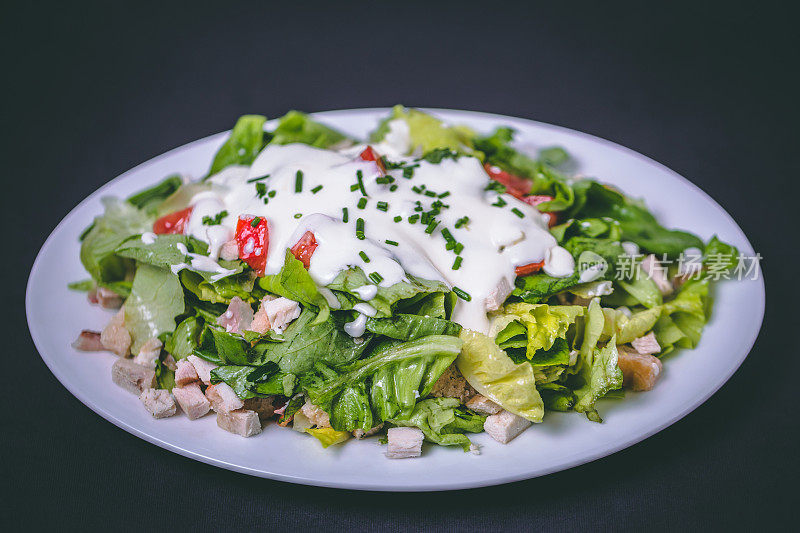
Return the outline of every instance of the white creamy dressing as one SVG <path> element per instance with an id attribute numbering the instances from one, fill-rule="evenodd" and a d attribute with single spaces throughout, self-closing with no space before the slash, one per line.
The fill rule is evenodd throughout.
<path id="1" fill-rule="evenodd" d="M 375 163 L 358 159 L 359 148 L 338 152 L 297 144 L 266 146 L 250 167 L 229 167 L 208 180 L 212 189 L 195 194 L 191 202 L 194 207 L 186 232 L 208 243 L 211 257 L 190 255 L 192 267 L 224 274 L 225 270 L 214 261 L 222 243 L 232 237 L 239 215 L 255 215 L 268 220 L 269 238 L 266 274 L 275 274 L 282 268 L 286 249 L 293 247 L 306 231 L 312 231 L 318 245 L 311 259 L 308 273 L 320 287 L 328 286 L 340 272 L 350 267 L 360 267 L 367 275 L 378 273 L 382 288 L 406 280 L 406 273 L 427 280 L 440 280 L 471 295 L 469 301 L 459 299 L 452 319 L 468 328 L 487 332 L 486 299 L 502 286 L 514 287 L 515 267 L 543 261 L 545 273 L 563 278 L 574 273 L 574 259 L 547 230 L 546 221 L 535 208 L 509 195 L 484 191 L 489 178 L 477 158 L 444 159 L 439 165 L 421 161 L 409 180 L 399 170 L 389 170 L 397 189 L 375 181 L 381 175 Z M 426 212 L 437 199 L 447 206 L 435 217 L 440 223 L 430 235 L 422 222 L 409 223 L 408 217 L 422 213 L 414 210 L 418 202 Z M 461 268 L 454 270 L 455 252 L 447 249 L 442 227 L 448 229 L 456 241 L 463 244 Z M 358 318 L 344 327 L 354 337 L 361 336 L 371 306 L 360 308 Z M 408 147 L 408 132 L 391 122 L 392 146 Z M 361 210 L 357 205 L 363 194 L 351 190 L 361 170 L 368 204 Z M 375 297 L 378 287 L 371 284 L 355 289 L 365 302 Z M 224 210 L 229 213 L 218 226 L 203 225 L 203 216 L 213 217 Z M 423 190 L 450 194 L 440 199 L 416 192 L 411 188 L 425 186 Z M 263 183 L 274 197 L 257 195 L 256 183 Z M 358 239 L 356 232 L 358 218 L 363 219 L 365 239 Z M 302 171 L 302 191 L 296 192 L 298 171 Z M 456 229 L 455 222 L 467 215 L 469 222 Z M 388 203 L 385 212 L 377 208 L 379 201 Z M 343 208 L 347 208 L 348 220 L 343 222 Z M 333 294 L 322 293 L 327 299 L 335 301 Z M 525 215 L 521 218 L 512 211 L 512 207 Z M 493 206 L 501 198 L 502 207 Z M 390 152 L 382 143 L 378 148 Z"/>
<path id="2" fill-rule="evenodd" d="M 190 261 L 189 263 L 184 262 L 169 266 L 174 275 L 186 268 L 190 268 L 206 272 L 216 272 L 210 278 L 212 282 L 219 280 L 234 273 L 234 270 L 224 268 L 220 265 L 212 257 L 189 252 L 187 247 L 180 242 L 175 245 L 179 252 L 188 257 Z"/>

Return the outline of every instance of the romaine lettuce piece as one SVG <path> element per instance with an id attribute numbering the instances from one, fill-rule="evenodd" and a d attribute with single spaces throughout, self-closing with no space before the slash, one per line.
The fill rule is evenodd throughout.
<path id="1" fill-rule="evenodd" d="M 257 367 L 242 365 L 229 365 L 219 366 L 211 371 L 211 379 L 212 383 L 224 382 L 232 388 L 239 398 L 246 399 L 259 396 L 280 395 L 291 395 L 294 377 L 280 371 L 277 364 L 270 362 Z"/>
<path id="2" fill-rule="evenodd" d="M 123 305 L 125 316 L 125 325 L 132 337 L 132 352 L 137 353 L 141 346 L 150 339 L 156 337 L 165 332 L 173 332 L 176 326 L 175 318 L 184 312 L 185 308 L 182 288 L 177 276 L 169 270 L 145 264 L 140 264 L 136 271 L 130 296 Z"/>
<path id="3" fill-rule="evenodd" d="M 366 329 L 376 334 L 399 340 L 407 341 L 430 335 L 450 335 L 457 336 L 462 329 L 460 325 L 452 321 L 426 316 L 403 314 L 397 314 L 390 318 L 368 318 L 366 325 Z"/>
<path id="4" fill-rule="evenodd" d="M 345 431 L 338 431 L 331 428 L 308 428 L 304 431 L 315 437 L 322 445 L 324 449 L 330 446 L 344 442 L 350 438 L 351 434 Z"/>
<path id="5" fill-rule="evenodd" d="M 606 340 L 615 335 L 618 344 L 624 344 L 644 335 L 651 330 L 658 320 L 662 313 L 662 307 L 660 306 L 635 312 L 629 317 L 622 311 L 618 309 L 604 308 L 602 309 L 605 319 L 605 323 L 603 333 L 603 340 Z"/>
<path id="6" fill-rule="evenodd" d="M 533 422 L 541 422 L 544 414 L 544 404 L 536 386 L 533 369 L 530 364 L 516 364 L 490 337 L 474 331 L 463 329 L 460 336 L 464 343 L 462 350 L 456 361 L 457 366 L 464 377 L 477 391 L 509 411 Z"/>
<path id="7" fill-rule="evenodd" d="M 330 127 L 315 121 L 307 114 L 292 110 L 279 119 L 279 124 L 272 134 L 273 136 L 271 142 L 278 144 L 301 143 L 320 148 L 329 148 L 340 143 L 349 143 L 349 139 L 342 133 Z"/>
<path id="8" fill-rule="evenodd" d="M 461 446 L 465 452 L 470 450 L 471 444 L 464 432 L 479 433 L 483 431 L 483 427 L 486 417 L 470 411 L 462 407 L 458 399 L 451 398 L 432 398 L 417 402 L 412 411 L 401 418 L 394 418 L 387 421 L 395 426 L 418 427 L 424 434 L 426 439 L 439 445 L 452 446 Z"/>
<path id="9" fill-rule="evenodd" d="M 527 335 L 527 348 L 526 357 L 532 361 L 539 350 L 551 350 L 557 338 L 565 339 L 568 329 L 575 321 L 577 317 L 583 315 L 585 309 L 581 306 L 551 306 L 544 304 L 513 303 L 506 305 L 502 312 L 513 317 L 525 326 Z"/>
<path id="10" fill-rule="evenodd" d="M 329 304 L 323 296 L 301 261 L 292 254 L 291 250 L 286 248 L 284 266 L 278 274 L 264 276 L 259 279 L 259 286 L 267 291 L 290 299 L 298 302 L 304 306 L 311 306 L 319 311 L 317 319 L 320 323 L 326 320 L 330 312 Z"/>
<path id="11" fill-rule="evenodd" d="M 209 171 L 208 176 L 215 174 L 229 165 L 250 165 L 254 160 L 265 144 L 265 138 L 264 125 L 267 117 L 256 115 L 243 115 L 236 122 L 229 137 L 220 148 L 215 156 Z"/>
<path id="12" fill-rule="evenodd" d="M 370 134 L 370 142 L 381 142 L 389 131 L 389 122 L 396 120 L 402 120 L 408 125 L 410 141 L 410 145 L 406 155 L 414 154 L 420 156 L 435 149 L 450 149 L 461 153 L 472 154 L 473 150 L 472 138 L 475 136 L 472 130 L 464 126 L 450 126 L 433 116 L 413 108 L 406 108 L 401 105 L 395 105 L 389 117 L 381 122 L 375 131 Z"/>
<path id="13" fill-rule="evenodd" d="M 202 321 L 194 316 L 190 316 L 182 321 L 176 328 L 172 334 L 168 336 L 164 344 L 165 350 L 172 355 L 177 360 L 187 357 L 198 347 L 200 334 L 202 330 Z"/>

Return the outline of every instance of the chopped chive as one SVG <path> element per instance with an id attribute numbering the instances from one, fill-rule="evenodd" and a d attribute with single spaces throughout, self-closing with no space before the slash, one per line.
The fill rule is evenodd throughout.
<path id="1" fill-rule="evenodd" d="M 271 176 L 268 174 L 263 176 L 249 179 L 248 178 L 247 183 L 251 183 L 256 182 L 269 178 Z"/>
<path id="2" fill-rule="evenodd" d="M 419 212 L 423 211 L 423 207 L 421 205 L 417 205 L 414 209 L 414 211 Z"/>
<path id="3" fill-rule="evenodd" d="M 297 219 L 301 218 L 303 216 L 302 213 L 296 213 L 295 215 L 294 213 L 294 218 Z"/>
<path id="4" fill-rule="evenodd" d="M 323 185 L 319 185 L 311 189 L 311 192 L 314 194 L 318 193 L 323 187 Z"/>
<path id="5" fill-rule="evenodd" d="M 421 194 L 423 191 L 423 189 L 418 186 L 414 186 L 413 188 L 412 186 L 412 191 L 418 194 Z"/>
<path id="6" fill-rule="evenodd" d="M 381 184 L 390 184 L 394 182 L 394 178 L 390 176 L 382 176 L 375 179 L 376 183 Z"/>
<path id="7" fill-rule="evenodd" d="M 511 209 L 512 213 L 513 213 L 520 218 L 524 218 L 525 217 L 524 213 L 517 208 L 516 207 Z"/>
<path id="8" fill-rule="evenodd" d="M 455 240 L 448 228 L 444 228 L 440 231 L 442 235 L 448 243 L 452 242 L 456 241 Z"/>
<path id="9" fill-rule="evenodd" d="M 376 207 L 377 209 L 382 211 L 384 212 L 388 211 L 389 206 L 388 202 L 382 201 L 378 202 L 377 201 Z"/>
<path id="10" fill-rule="evenodd" d="M 363 218 L 358 218 L 356 222 L 356 235 L 359 240 L 364 240 L 365 238 L 364 227 L 364 222 Z"/>
<path id="11" fill-rule="evenodd" d="M 466 292 L 459 288 L 454 286 L 452 290 L 458 297 L 466 301 L 471 301 L 471 296 Z"/>
<path id="12" fill-rule="evenodd" d="M 431 197 L 436 197 L 437 195 L 434 191 L 428 190 L 427 189 L 424 193 L 426 196 Z"/>
<path id="13" fill-rule="evenodd" d="M 454 249 L 457 243 L 456 241 L 451 240 L 446 243 L 446 247 L 444 248 L 449 251 Z"/>
<path id="14" fill-rule="evenodd" d="M 350 191 L 353 192 L 359 189 L 359 185 L 356 183 L 357 184 L 352 184 L 350 187 Z"/>
<path id="15" fill-rule="evenodd" d="M 347 223 L 349 219 L 348 209 L 347 207 L 343 207 L 342 210 L 343 214 L 342 219 L 343 222 Z"/>
<path id="16" fill-rule="evenodd" d="M 419 220 L 420 216 L 418 215 L 411 215 L 413 216 L 409 216 L 408 219 L 409 223 L 413 224 L 417 222 Z"/>
<path id="17" fill-rule="evenodd" d="M 254 217 L 251 221 L 250 225 L 254 228 L 257 227 L 261 220 L 261 218 L 259 217 Z"/>
<path id="18" fill-rule="evenodd" d="M 268 197 L 271 198 L 275 197 L 276 193 L 276 191 L 274 190 L 270 190 L 267 194 Z"/>
<path id="19" fill-rule="evenodd" d="M 377 272 L 371 272 L 368 277 L 376 284 L 380 284 L 383 280 L 384 278 Z"/>
<path id="20" fill-rule="evenodd" d="M 435 229 L 438 225 L 439 221 L 432 219 L 428 224 L 425 230 L 425 233 L 430 234 L 432 234 Z"/>
<path id="21" fill-rule="evenodd" d="M 295 192 L 298 193 L 302 192 L 303 180 L 303 173 L 300 169 L 296 172 L 295 187 Z"/>
<path id="22" fill-rule="evenodd" d="M 450 191 L 446 191 L 444 192 L 439 194 L 438 197 L 439 198 L 445 198 L 450 195 Z"/>
<path id="23" fill-rule="evenodd" d="M 452 270 L 458 270 L 460 267 L 462 263 L 463 259 L 461 256 L 457 256 L 455 259 L 454 264 L 453 262 Z"/>
<path id="24" fill-rule="evenodd" d="M 498 197 L 495 203 L 491 204 L 492 206 L 501 207 L 502 207 L 508 204 L 507 203 L 503 198 L 499 197 Z"/>
<path id="25" fill-rule="evenodd" d="M 361 197 L 363 198 L 360 198 L 357 204 L 357 206 L 359 209 L 363 209 L 366 207 L 367 203 L 367 199 L 365 197 Z"/>
<path id="26" fill-rule="evenodd" d="M 456 221 L 455 226 L 456 228 L 460 228 L 465 225 L 469 222 L 469 217 L 465 216 L 460 218 Z"/>
<path id="27" fill-rule="evenodd" d="M 363 178 L 363 172 L 360 170 L 358 170 L 356 176 L 357 174 L 357 182 L 358 188 L 361 192 L 362 196 L 367 196 L 367 194 L 364 187 Z"/>
<path id="28" fill-rule="evenodd" d="M 385 240 L 386 245 L 397 246 L 399 245 L 398 242 L 391 240 Z"/>
<path id="29" fill-rule="evenodd" d="M 263 182 L 257 182 L 255 186 L 258 198 L 263 198 L 267 193 L 267 189 L 266 184 L 262 183 Z"/>
<path id="30" fill-rule="evenodd" d="M 393 218 L 394 222 L 398 223 L 402 221 L 402 216 L 398 215 Z"/>
<path id="31" fill-rule="evenodd" d="M 454 248 L 454 252 L 458 255 L 460 255 L 463 250 L 464 246 L 462 243 L 457 243 Z"/>
<path id="32" fill-rule="evenodd" d="M 369 263 L 370 261 L 369 257 L 367 255 L 364 251 L 361 251 L 360 250 L 359 255 L 365 263 Z"/>
<path id="33" fill-rule="evenodd" d="M 410 179 L 412 178 L 414 173 L 414 168 L 419 165 L 412 165 L 414 166 L 410 166 L 403 168 L 403 172 L 402 174 L 405 179 Z"/>
<path id="34" fill-rule="evenodd" d="M 394 184 L 390 186 L 389 190 L 392 192 L 396 191 L 398 189 L 398 185 Z"/>

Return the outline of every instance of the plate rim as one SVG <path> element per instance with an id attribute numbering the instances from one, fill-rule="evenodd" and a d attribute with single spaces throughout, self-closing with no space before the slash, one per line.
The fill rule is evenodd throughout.
<path id="1" fill-rule="evenodd" d="M 643 432 L 638 432 L 628 438 L 590 453 L 583 453 L 554 462 L 533 472 L 512 472 L 487 477 L 479 481 L 458 482 L 458 480 L 429 483 L 417 486 L 397 486 L 350 481 L 336 481 L 268 472 L 236 464 L 181 447 L 154 436 L 117 417 L 92 400 L 66 378 L 58 367 L 42 354 L 38 337 L 42 334 L 34 324 L 32 318 L 32 287 L 35 273 L 40 269 L 44 250 L 49 246 L 58 230 L 69 222 L 84 205 L 99 196 L 129 175 L 199 144 L 219 139 L 228 134 L 228 130 L 185 143 L 138 164 L 100 186 L 71 209 L 52 230 L 41 246 L 32 265 L 26 285 L 25 304 L 29 332 L 38 353 L 50 371 L 67 390 L 83 404 L 109 422 L 145 441 L 185 457 L 228 470 L 264 478 L 304 485 L 368 491 L 424 492 L 486 487 L 535 478 L 589 463 L 630 447 L 673 425 L 702 405 L 724 385 L 740 367 L 751 351 L 762 330 L 766 303 L 765 283 L 763 270 L 759 269 L 758 301 L 752 303 L 752 309 L 757 310 L 758 324 L 733 364 L 726 372 L 715 374 L 715 379 L 703 393 L 684 405 L 673 414 Z M 441 108 L 419 108 L 425 111 L 443 116 L 454 115 L 499 121 L 508 120 L 525 122 L 535 126 L 577 136 L 650 165 L 655 165 L 705 198 L 726 220 L 753 251 L 752 244 L 738 223 L 713 197 L 687 178 L 654 159 L 610 140 L 575 129 L 521 117 L 476 111 Z M 337 115 L 388 113 L 389 107 L 369 107 L 331 110 L 309 113 L 313 117 L 335 119 Z"/>

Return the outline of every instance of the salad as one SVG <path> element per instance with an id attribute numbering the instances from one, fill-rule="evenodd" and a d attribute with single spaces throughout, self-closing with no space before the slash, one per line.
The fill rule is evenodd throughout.
<path id="1" fill-rule="evenodd" d="M 478 452 L 468 434 L 484 432 L 504 444 L 543 419 L 548 411 L 575 411 L 595 423 L 602 422 L 596 402 L 654 388 L 663 369 L 661 357 L 678 348 L 694 348 L 709 316 L 711 272 L 735 268 L 736 249 L 714 237 L 707 242 L 690 233 L 662 227 L 642 202 L 598 181 L 568 175 L 573 162 L 564 148 L 546 147 L 532 155 L 515 148 L 513 129 L 501 127 L 487 134 L 447 123 L 419 110 L 396 106 L 365 140 L 356 140 L 295 110 L 268 129 L 265 116 L 243 115 L 216 153 L 206 175 L 196 180 L 176 174 L 126 199 L 104 198 L 105 210 L 81 236 L 80 260 L 92 278 L 70 286 L 87 292 L 90 302 L 118 310 L 101 332 L 84 330 L 73 345 L 77 350 L 113 352 L 112 381 L 136 395 L 156 419 L 182 412 L 192 420 L 213 413 L 220 428 L 249 438 L 271 422 L 317 438 L 324 447 L 379 434 L 389 458 L 419 457 L 423 441 Z"/>

